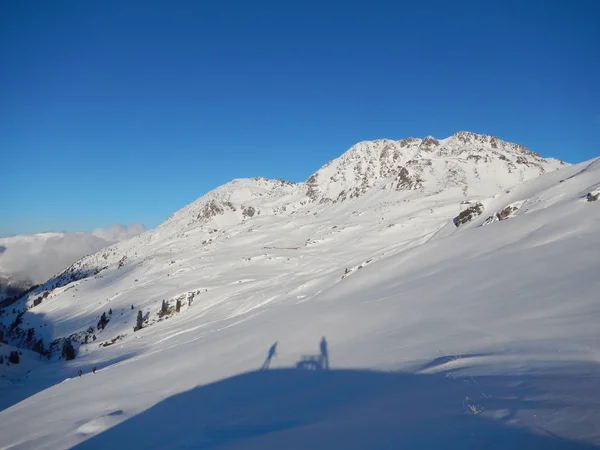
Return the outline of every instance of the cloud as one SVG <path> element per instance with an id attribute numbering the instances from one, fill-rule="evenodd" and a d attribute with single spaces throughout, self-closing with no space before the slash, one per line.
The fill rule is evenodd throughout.
<path id="1" fill-rule="evenodd" d="M 144 225 L 140 223 L 134 223 L 128 226 L 120 224 L 114 224 L 107 228 L 97 228 L 92 231 L 92 235 L 113 243 L 133 237 L 145 231 Z"/>
<path id="2" fill-rule="evenodd" d="M 0 254 L 0 276 L 11 278 L 21 281 L 28 281 L 34 284 L 43 283 L 82 257 L 95 252 L 115 243 L 132 237 L 146 230 L 141 223 L 135 223 L 129 226 L 115 223 L 108 228 L 98 228 L 90 232 L 68 232 L 46 233 L 30 235 L 19 235 L 0 239 L 0 246 L 4 249 Z"/>

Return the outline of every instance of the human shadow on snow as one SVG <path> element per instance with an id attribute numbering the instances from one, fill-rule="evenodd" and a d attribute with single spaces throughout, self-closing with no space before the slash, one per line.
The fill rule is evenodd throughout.
<path id="1" fill-rule="evenodd" d="M 245 373 L 175 395 L 130 418 L 123 414 L 124 421 L 76 445 L 76 449 L 182 448 L 215 449 L 355 449 L 557 449 L 592 450 L 594 446 L 526 428 L 516 418 L 516 412 L 546 412 L 558 410 L 567 406 L 540 394 L 535 387 L 540 385 L 534 376 L 520 376 L 517 381 L 511 376 L 479 377 L 477 381 L 453 379 L 445 374 L 430 375 L 382 372 L 366 370 L 322 370 L 274 369 Z M 501 418 L 493 411 L 503 411 Z M 488 392 L 482 396 L 482 385 Z M 574 381 L 565 377 L 565 383 Z"/>

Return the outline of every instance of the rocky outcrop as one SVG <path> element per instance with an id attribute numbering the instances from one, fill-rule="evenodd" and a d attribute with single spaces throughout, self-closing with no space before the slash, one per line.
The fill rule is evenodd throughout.
<path id="1" fill-rule="evenodd" d="M 519 209 L 517 206 L 513 205 L 509 205 L 496 214 L 497 219 L 501 221 L 507 219 L 513 215 Z"/>
<path id="2" fill-rule="evenodd" d="M 452 220 L 457 228 L 458 227 L 473 220 L 476 216 L 477 217 L 482 214 L 484 209 L 483 204 L 477 202 L 472 205 L 463 211 L 456 217 Z"/>
<path id="3" fill-rule="evenodd" d="M 484 226 L 491 224 L 495 222 L 506 220 L 510 218 L 514 217 L 515 213 L 519 210 L 524 202 L 520 201 L 508 205 L 493 215 L 488 217 L 483 224 Z"/>
<path id="4" fill-rule="evenodd" d="M 423 180 L 417 175 L 411 175 L 409 171 L 406 167 L 400 167 L 397 175 L 395 179 L 395 184 L 396 190 L 415 190 L 422 187 Z"/>
<path id="5" fill-rule="evenodd" d="M 204 206 L 197 216 L 197 220 L 208 220 L 216 216 L 224 213 L 224 209 L 220 204 L 213 200 L 204 205 Z"/>
<path id="6" fill-rule="evenodd" d="M 254 216 L 257 212 L 256 208 L 250 206 L 242 209 L 242 214 L 244 217 L 245 218 L 250 218 Z"/>

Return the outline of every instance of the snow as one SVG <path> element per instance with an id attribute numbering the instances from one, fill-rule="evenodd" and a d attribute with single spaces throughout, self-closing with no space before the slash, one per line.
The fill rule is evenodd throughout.
<path id="1" fill-rule="evenodd" d="M 600 203 L 586 201 L 585 195 L 600 186 L 600 159 L 570 166 L 524 153 L 512 144 L 493 149 L 492 138 L 458 134 L 432 145 L 430 151 L 460 155 L 457 139 L 470 141 L 493 165 L 484 179 L 465 175 L 458 184 L 424 168 L 422 189 L 396 191 L 388 188 L 391 177 L 366 178 L 371 185 L 358 196 L 334 203 L 319 203 L 322 197 L 359 183 L 344 161 L 363 158 L 365 151 L 355 149 L 318 171 L 345 181 L 315 184 L 321 198 L 307 199 L 305 185 L 264 179 L 234 180 L 179 211 L 160 227 L 86 258 L 73 266 L 75 272 L 107 265 L 100 273 L 69 283 L 59 276 L 21 300 L 20 308 L 48 290 L 49 296 L 23 316 L 47 342 L 95 326 L 101 314 L 112 309 L 109 323 L 93 342 L 79 346 L 77 359 L 68 362 L 56 359 L 34 366 L 26 379 L 0 387 L 0 448 L 399 448 L 592 448 L 600 444 L 600 393 L 597 388 L 600 361 L 599 248 Z M 331 371 L 309 371 L 293 369 L 303 355 L 318 354 L 322 335 L 328 339 Z M 533 162 L 516 174 L 494 160 L 492 151 L 522 152 Z M 458 228 L 452 223 L 465 200 L 482 202 L 484 213 Z M 196 216 L 209 201 L 231 202 L 235 209 L 200 219 Z M 485 220 L 510 205 L 520 206 L 508 219 L 481 226 Z M 162 318 L 157 315 L 164 299 L 173 307 L 180 298 L 181 311 Z M 275 341 L 279 343 L 269 371 L 258 371 Z M 132 332 L 139 309 L 149 316 L 142 331 Z M 375 141 L 356 148 L 391 146 L 403 141 Z M 456 162 L 467 175 L 476 163 L 464 158 Z M 250 218 L 241 215 L 243 206 L 262 210 Z M 414 140 L 415 151 L 424 151 L 422 140 Z M 6 325 L 15 317 L 10 313 L 0 317 Z M 380 173 L 376 162 L 364 173 Z M 124 334 L 115 344 L 101 346 Z"/>

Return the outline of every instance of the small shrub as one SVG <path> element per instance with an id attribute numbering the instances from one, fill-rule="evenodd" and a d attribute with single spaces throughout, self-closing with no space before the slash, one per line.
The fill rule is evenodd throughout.
<path id="1" fill-rule="evenodd" d="M 32 347 L 32 350 L 35 352 L 40 353 L 38 354 L 43 355 L 46 353 L 43 341 L 43 339 L 41 338 L 37 340 Z"/>
<path id="2" fill-rule="evenodd" d="M 8 358 L 8 361 L 13 364 L 19 364 L 20 360 L 20 357 L 18 352 L 16 351 L 11 351 Z"/>
<path id="3" fill-rule="evenodd" d="M 97 325 L 97 328 L 99 331 L 104 329 L 109 322 L 109 320 L 106 316 L 106 314 L 107 313 L 103 312 L 101 317 Z"/>
<path id="4" fill-rule="evenodd" d="M 33 340 L 34 338 L 35 332 L 34 328 L 29 328 L 27 331 L 27 335 L 26 342 L 29 342 Z"/>

